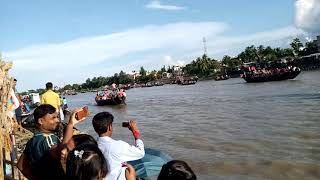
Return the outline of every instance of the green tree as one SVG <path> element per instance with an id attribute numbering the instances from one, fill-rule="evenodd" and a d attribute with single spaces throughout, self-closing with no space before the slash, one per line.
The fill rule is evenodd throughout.
<path id="1" fill-rule="evenodd" d="M 121 70 L 119 74 L 119 84 L 125 84 L 133 82 L 133 79 L 130 78 L 128 74 L 125 73 Z"/>
<path id="2" fill-rule="evenodd" d="M 306 42 L 305 47 L 304 51 L 303 49 L 302 55 L 304 55 L 304 56 L 320 52 L 318 50 L 318 45 L 317 47 L 316 41 L 311 41 L 313 42 Z"/>
<path id="3" fill-rule="evenodd" d="M 82 87 L 78 84 L 73 84 L 72 87 L 72 89 L 76 90 L 80 90 L 81 88 Z"/>
<path id="4" fill-rule="evenodd" d="M 140 68 L 139 74 L 142 76 L 146 76 L 146 71 L 143 66 L 141 67 Z"/>
<path id="5" fill-rule="evenodd" d="M 64 86 L 63 89 L 64 90 L 71 90 L 72 88 L 73 87 L 69 84 L 68 84 Z"/>
<path id="6" fill-rule="evenodd" d="M 291 44 L 290 44 L 294 52 L 295 56 L 299 56 L 301 53 L 302 47 L 303 49 L 303 44 L 301 42 L 299 38 L 295 38 L 295 40 L 294 38 Z"/>
<path id="7" fill-rule="evenodd" d="M 160 71 L 163 73 L 164 72 L 166 72 L 165 64 L 161 69 Z"/>

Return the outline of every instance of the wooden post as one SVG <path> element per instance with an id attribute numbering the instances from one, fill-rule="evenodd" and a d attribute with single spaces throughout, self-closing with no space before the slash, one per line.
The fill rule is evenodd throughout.
<path id="1" fill-rule="evenodd" d="M 5 157 L 4 154 L 6 153 L 4 149 L 7 149 L 8 145 L 8 143 L 12 142 L 8 142 L 5 136 L 9 135 L 7 134 L 13 129 L 12 124 L 9 119 L 7 115 L 9 110 L 7 106 L 8 106 L 8 101 L 10 97 L 10 93 L 9 93 L 12 88 L 13 83 L 13 79 L 8 75 L 9 68 L 10 70 L 12 66 L 12 63 L 7 63 L 2 60 L 1 53 L 0 56 L 0 163 L 0 179 L 4 179 L 4 170 L 5 170 L 3 165 L 5 161 Z"/>
<path id="2" fill-rule="evenodd" d="M 4 162 L 3 159 L 4 161 L 3 156 L 3 149 L 2 144 L 1 142 L 0 145 L 0 161 L 1 159 L 0 163 L 1 161 L 0 166 L 0 179 L 4 179 L 4 173 L 3 162 Z M 2 133 L 1 131 L 0 137 L 0 141 L 2 142 Z"/>

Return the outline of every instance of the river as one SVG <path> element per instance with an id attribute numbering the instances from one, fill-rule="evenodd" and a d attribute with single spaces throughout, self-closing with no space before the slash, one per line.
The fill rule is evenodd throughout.
<path id="1" fill-rule="evenodd" d="M 192 168 L 200 179 L 226 179 L 235 180 L 248 179 L 252 180 L 271 179 L 292 179 L 296 180 L 305 179 L 320 179 L 320 71 L 303 72 L 294 80 L 250 84 L 239 78 L 230 79 L 225 81 L 202 81 L 190 86 L 168 85 L 157 87 L 131 89 L 127 91 L 127 106 L 96 106 L 94 93 L 85 93 L 67 97 L 70 107 L 89 106 L 91 114 L 87 120 L 78 125 L 79 129 L 96 137 L 91 122 L 93 115 L 102 111 L 109 111 L 115 116 L 114 137 L 131 143 L 133 139 L 129 131 L 121 126 L 121 122 L 136 119 L 146 147 L 150 147 L 162 150 L 170 155 L 175 159 L 185 160 Z"/>

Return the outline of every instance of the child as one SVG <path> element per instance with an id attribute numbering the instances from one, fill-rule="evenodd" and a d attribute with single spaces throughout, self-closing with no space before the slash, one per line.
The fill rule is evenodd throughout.
<path id="1" fill-rule="evenodd" d="M 81 144 L 71 151 L 69 153 L 67 159 L 66 169 L 66 173 L 67 179 L 74 180 L 100 180 L 104 178 L 108 172 L 107 164 L 105 159 L 102 153 L 98 147 L 97 145 L 89 144 Z"/>

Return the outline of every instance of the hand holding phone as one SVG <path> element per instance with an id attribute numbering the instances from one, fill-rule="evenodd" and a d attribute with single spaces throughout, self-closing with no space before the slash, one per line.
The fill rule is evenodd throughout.
<path id="1" fill-rule="evenodd" d="M 128 128 L 130 126 L 129 122 L 122 122 L 122 127 Z"/>
<path id="2" fill-rule="evenodd" d="M 87 106 L 83 107 L 80 112 L 79 110 L 75 115 L 76 120 L 80 120 L 83 119 L 83 118 L 88 116 L 89 115 L 89 111 Z"/>

